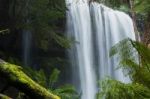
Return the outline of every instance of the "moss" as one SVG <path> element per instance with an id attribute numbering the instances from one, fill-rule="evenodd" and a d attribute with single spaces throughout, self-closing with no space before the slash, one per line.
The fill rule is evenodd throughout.
<path id="1" fill-rule="evenodd" d="M 9 83 L 11 83 L 11 84 L 19 89 L 20 89 L 26 93 L 31 97 L 42 97 L 39 99 L 61 99 L 58 96 L 54 95 L 48 91 L 44 88 L 40 86 L 40 85 L 35 82 L 23 72 L 21 67 L 16 65 L 5 62 L 0 62 L 0 75 L 1 73 L 4 77 L 5 76 Z"/>
<path id="2" fill-rule="evenodd" d="M 5 95 L 1 94 L 0 95 L 0 99 L 13 99 Z"/>

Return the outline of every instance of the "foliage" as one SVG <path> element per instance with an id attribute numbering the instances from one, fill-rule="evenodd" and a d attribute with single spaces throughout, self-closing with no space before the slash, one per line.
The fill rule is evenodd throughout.
<path id="1" fill-rule="evenodd" d="M 149 99 L 150 97 L 150 89 L 149 89 L 141 84 L 137 83 L 127 84 L 122 83 L 119 81 L 108 79 L 106 80 L 105 80 L 100 83 L 101 89 L 97 95 L 98 99 L 103 99 L 101 98 L 110 99 Z"/>
<path id="2" fill-rule="evenodd" d="M 126 0 L 95 0 L 97 1 L 111 7 L 114 8 L 118 9 L 119 7 L 119 9 L 125 7 L 125 9 L 129 9 L 127 8 L 128 6 L 128 1 Z"/>
<path id="3" fill-rule="evenodd" d="M 149 3 L 150 5 L 150 0 L 136 0 L 136 4 L 134 10 L 138 13 L 146 14 L 150 13 L 150 7 Z"/>
<path id="4" fill-rule="evenodd" d="M 110 54 L 110 56 L 113 56 L 117 54 L 117 55 L 120 59 L 120 68 L 126 69 L 128 71 L 128 75 L 129 75 L 132 81 L 132 83 L 130 84 L 125 84 L 115 80 L 106 80 L 101 83 L 102 88 L 100 93 L 99 95 L 98 93 L 99 97 L 104 97 L 107 99 L 120 99 L 120 97 L 122 97 L 121 99 L 149 99 L 150 97 L 150 84 L 149 86 L 150 80 L 150 49 L 149 49 L 141 43 L 139 42 L 133 41 L 130 39 L 126 39 L 122 41 L 121 41 L 113 47 L 112 48 Z"/>
<path id="5" fill-rule="evenodd" d="M 60 73 L 61 72 L 57 69 L 54 69 L 50 76 L 48 78 L 46 75 L 43 70 L 39 70 L 39 71 L 31 69 L 32 68 L 26 67 L 26 70 L 25 70 L 28 75 L 34 80 L 38 83 L 46 88 L 51 92 L 52 92 L 61 97 L 61 99 L 78 99 L 79 96 L 74 87 L 70 85 L 65 85 L 61 87 L 56 88 L 55 85 L 57 83 Z"/>
<path id="6" fill-rule="evenodd" d="M 59 99 L 59 97 L 55 95 L 54 95 L 48 91 L 43 87 L 42 87 L 37 83 L 34 81 L 28 76 L 23 72 L 21 67 L 13 64 L 8 63 L 2 60 L 0 60 L 0 73 L 1 77 L 6 79 L 7 82 L 16 88 L 18 88 L 20 90 L 24 92 L 32 98 L 37 98 L 37 97 L 45 99 L 51 98 L 54 99 Z M 31 93 L 32 91 L 32 95 Z"/>
<path id="7" fill-rule="evenodd" d="M 51 47 L 54 42 L 62 47 L 67 48 L 69 47 L 69 42 L 65 36 L 64 35 L 65 17 L 65 9 L 66 11 L 65 5 L 65 1 L 63 0 L 56 1 L 54 0 L 14 0 L 10 2 L 10 15 L 13 21 L 15 21 L 14 26 L 15 28 L 23 30 L 30 30 L 36 40 L 36 45 L 40 48 L 46 50 L 48 49 L 51 44 Z"/>
<path id="8" fill-rule="evenodd" d="M 24 71 L 26 72 L 29 77 L 30 77 L 39 84 L 43 86 L 44 87 L 46 87 L 47 83 L 46 82 L 46 78 L 45 74 L 43 70 L 39 70 L 39 71 L 31 69 L 30 67 L 24 67 Z"/>
<path id="9" fill-rule="evenodd" d="M 133 9 L 136 14 L 137 16 L 138 14 L 137 20 L 144 20 L 139 22 L 141 23 L 138 24 L 143 24 L 144 25 L 143 29 L 145 30 L 143 30 L 146 34 L 146 35 L 150 33 L 146 33 L 150 30 L 148 30 L 149 26 L 150 12 L 150 7 L 149 3 L 150 5 L 150 0 L 135 0 L 135 4 L 134 9 Z M 147 41 L 143 41 L 146 43 L 147 43 Z M 146 39 L 146 38 L 147 37 L 143 38 Z"/>
<path id="10" fill-rule="evenodd" d="M 68 60 L 63 58 L 64 57 L 51 57 L 52 55 L 50 57 L 50 55 L 46 57 L 37 56 L 36 58 L 38 59 L 36 60 L 41 62 L 37 64 L 39 65 L 36 65 L 36 67 L 41 68 L 43 69 L 46 75 L 50 75 L 56 67 L 57 69 L 62 70 L 63 69 L 64 71 L 67 67 L 68 69 Z M 60 54 L 56 52 L 58 51 L 54 52 L 55 53 L 53 54 L 58 56 Z"/>
<path id="11" fill-rule="evenodd" d="M 120 63 L 121 67 L 125 69 L 128 69 L 129 71 L 129 75 L 130 75 L 132 80 L 135 82 L 140 83 L 148 87 L 149 89 L 150 87 L 149 85 L 150 81 L 150 60 L 149 62 L 150 58 L 150 49 L 149 49 L 141 43 L 139 42 L 133 41 L 129 39 L 126 39 L 122 41 L 112 48 L 111 53 L 111 55 L 114 55 L 118 53 L 119 57 L 121 58 Z M 139 63 L 138 61 L 139 59 Z"/>
<path id="12" fill-rule="evenodd" d="M 53 92 L 59 96 L 63 99 L 80 99 L 80 98 L 74 87 L 70 85 L 66 85 L 64 86 L 63 86 L 59 88 L 54 90 Z"/>
<path id="13" fill-rule="evenodd" d="M 61 72 L 57 69 L 54 69 L 52 73 L 49 78 L 49 84 L 48 85 L 51 90 L 54 86 L 54 84 L 58 81 L 58 77 L 60 73 Z"/>
<path id="14" fill-rule="evenodd" d="M 4 29 L 6 30 L 0 30 L 0 34 L 4 34 L 3 35 L 7 33 L 9 33 L 9 29 Z"/>

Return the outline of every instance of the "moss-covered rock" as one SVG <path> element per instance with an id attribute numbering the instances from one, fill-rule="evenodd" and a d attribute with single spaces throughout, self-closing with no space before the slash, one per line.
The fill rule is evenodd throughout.
<path id="1" fill-rule="evenodd" d="M 0 76 L 6 79 L 10 85 L 11 85 L 20 90 L 26 94 L 33 99 L 60 99 L 59 97 L 55 95 L 48 91 L 44 88 L 35 82 L 23 72 L 21 67 L 13 64 L 8 63 L 2 60 L 0 60 Z"/>

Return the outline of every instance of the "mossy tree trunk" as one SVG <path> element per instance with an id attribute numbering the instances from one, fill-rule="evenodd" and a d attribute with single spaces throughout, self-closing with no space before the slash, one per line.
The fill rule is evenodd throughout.
<path id="1" fill-rule="evenodd" d="M 41 86 L 35 82 L 22 71 L 22 68 L 16 65 L 8 63 L 2 60 L 0 60 L 0 75 L 1 77 L 6 79 L 9 84 L 13 86 L 19 90 L 23 92 L 27 95 L 32 99 L 60 99 L 59 97 L 51 93 Z"/>

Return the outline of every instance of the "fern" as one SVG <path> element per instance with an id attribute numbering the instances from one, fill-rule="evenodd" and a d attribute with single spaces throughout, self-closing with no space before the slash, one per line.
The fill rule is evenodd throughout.
<path id="1" fill-rule="evenodd" d="M 58 80 L 60 72 L 58 69 L 54 69 L 52 73 L 49 78 L 49 83 L 48 81 L 49 85 L 50 90 L 51 89 L 55 86 L 53 86 Z"/>
<path id="2" fill-rule="evenodd" d="M 70 85 L 67 85 L 63 86 L 59 88 L 54 90 L 53 92 L 59 96 L 62 98 L 60 99 L 79 99 L 79 96 L 74 87 Z"/>
<path id="3" fill-rule="evenodd" d="M 58 33 L 52 33 L 52 36 L 53 38 L 56 42 L 58 44 L 62 47 L 65 48 L 70 48 L 71 44 L 69 43 L 72 42 L 68 39 L 66 38 L 68 37 L 58 35 Z"/>
<path id="4" fill-rule="evenodd" d="M 150 61 L 150 49 L 141 43 L 136 41 L 132 41 L 132 40 L 128 38 L 121 41 L 113 47 L 112 48 L 110 52 L 110 56 L 112 56 L 117 55 L 120 59 L 120 65 L 122 65 L 118 68 L 122 68 L 127 70 L 132 82 L 131 84 L 125 84 L 115 80 L 107 79 L 101 82 L 100 85 L 100 89 L 101 89 L 97 96 L 98 96 L 98 99 L 104 98 L 107 99 L 150 99 Z"/>
<path id="5" fill-rule="evenodd" d="M 121 59 L 120 62 L 122 68 L 127 69 L 129 70 L 129 74 L 132 80 L 135 82 L 141 83 L 145 85 L 150 88 L 150 85 L 147 83 L 150 83 L 150 60 L 149 62 L 150 58 L 150 48 L 149 50 L 146 46 L 139 42 L 133 41 L 129 39 L 126 39 L 122 41 L 112 48 L 111 53 L 110 51 L 110 56 L 117 54 Z M 139 60 L 139 62 L 136 61 Z"/>
<path id="6" fill-rule="evenodd" d="M 42 69 L 40 70 L 35 70 L 29 67 L 24 67 L 24 69 L 23 69 L 29 77 L 30 77 L 39 84 L 43 86 L 43 87 L 47 87 L 47 83 L 46 79 L 47 81 L 46 75 Z"/>
<path id="7" fill-rule="evenodd" d="M 101 89 L 97 95 L 97 99 L 104 99 L 102 98 L 107 99 L 150 99 L 150 89 L 149 89 L 141 84 L 137 83 L 127 84 L 122 83 L 119 81 L 108 79 L 105 80 L 100 83 Z"/>
<path id="8" fill-rule="evenodd" d="M 39 71 L 31 69 L 30 67 L 26 67 L 25 70 L 26 73 L 34 80 L 38 83 L 46 88 L 51 92 L 52 92 L 61 97 L 61 99 L 79 99 L 79 96 L 75 89 L 72 85 L 66 85 L 56 88 L 54 85 L 58 82 L 59 74 L 60 76 L 60 71 L 58 69 L 54 69 L 49 77 L 47 77 L 43 70 L 39 70 Z"/>

